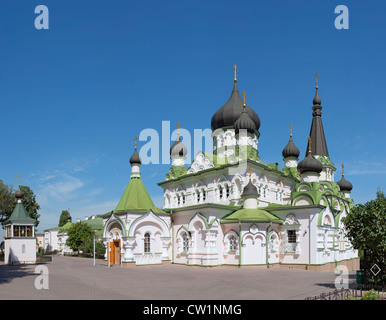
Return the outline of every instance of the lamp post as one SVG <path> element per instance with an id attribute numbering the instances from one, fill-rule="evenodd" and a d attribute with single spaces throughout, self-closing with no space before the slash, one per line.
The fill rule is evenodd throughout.
<path id="1" fill-rule="evenodd" d="M 95 235 L 94 233 L 93 242 L 93 261 L 95 267 Z"/>

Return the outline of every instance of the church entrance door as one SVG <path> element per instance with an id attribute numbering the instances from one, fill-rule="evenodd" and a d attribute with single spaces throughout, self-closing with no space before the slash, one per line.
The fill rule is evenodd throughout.
<path id="1" fill-rule="evenodd" d="M 121 251 L 120 248 L 120 240 L 112 240 L 114 241 L 110 242 L 110 264 L 120 264 Z"/>

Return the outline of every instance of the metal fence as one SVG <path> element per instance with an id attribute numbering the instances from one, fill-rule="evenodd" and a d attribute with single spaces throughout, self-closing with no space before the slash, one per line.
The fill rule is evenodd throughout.
<path id="1" fill-rule="evenodd" d="M 344 300 L 350 297 L 359 298 L 363 297 L 363 294 L 368 291 L 373 290 L 377 292 L 381 297 L 385 297 L 386 287 L 377 287 L 370 285 L 353 285 L 347 289 L 341 288 L 343 289 L 338 289 L 331 292 L 325 293 L 320 294 L 319 296 L 308 297 L 304 300 Z"/>

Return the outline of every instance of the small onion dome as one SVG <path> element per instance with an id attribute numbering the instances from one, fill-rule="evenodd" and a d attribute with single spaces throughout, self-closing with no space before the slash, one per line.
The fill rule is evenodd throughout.
<path id="1" fill-rule="evenodd" d="M 171 147 L 170 150 L 170 155 L 173 156 L 177 156 L 184 157 L 186 156 L 188 151 L 186 147 L 180 139 L 179 134 L 177 138 L 177 139 Z"/>
<path id="2" fill-rule="evenodd" d="M 135 150 L 129 161 L 131 165 L 135 164 L 139 164 L 140 166 L 141 162 L 141 159 L 136 149 Z"/>
<path id="3" fill-rule="evenodd" d="M 300 152 L 296 145 L 295 145 L 293 141 L 292 136 L 291 136 L 288 143 L 285 148 L 284 148 L 282 152 L 283 158 L 292 157 L 298 158 L 300 154 Z"/>
<path id="4" fill-rule="evenodd" d="M 238 90 L 236 82 L 235 83 L 231 95 L 227 102 L 214 114 L 211 120 L 211 127 L 213 132 L 217 129 L 227 127 L 233 127 L 236 121 L 241 115 L 243 111 L 243 101 Z M 250 118 L 254 123 L 257 131 L 260 127 L 260 121 L 259 117 L 255 111 L 246 104 L 246 112 Z"/>
<path id="5" fill-rule="evenodd" d="M 22 199 L 24 197 L 24 193 L 19 189 L 18 189 L 15 194 L 15 198 L 18 199 Z"/>
<path id="6" fill-rule="evenodd" d="M 321 105 L 321 100 L 318 93 L 318 87 L 316 87 L 316 93 L 314 97 L 313 102 L 314 106 L 317 105 Z"/>
<path id="7" fill-rule="evenodd" d="M 342 176 L 342 177 L 337 183 L 339 186 L 341 191 L 351 191 L 353 189 L 353 185 Z"/>
<path id="8" fill-rule="evenodd" d="M 250 196 L 250 195 L 254 196 L 258 196 L 258 191 L 255 185 L 250 180 L 248 184 L 245 186 L 243 191 L 242 196 Z"/>
<path id="9" fill-rule="evenodd" d="M 323 165 L 318 160 L 314 159 L 311 155 L 311 153 L 309 153 L 307 157 L 298 164 L 297 168 L 299 173 L 301 174 L 305 172 L 313 172 L 320 173 L 323 169 Z"/>
<path id="10" fill-rule="evenodd" d="M 235 133 L 237 134 L 241 131 L 239 130 L 248 130 L 246 131 L 253 134 L 256 130 L 256 126 L 255 122 L 251 119 L 246 111 L 246 105 L 244 105 L 242 114 L 240 116 L 236 121 L 234 124 Z"/>

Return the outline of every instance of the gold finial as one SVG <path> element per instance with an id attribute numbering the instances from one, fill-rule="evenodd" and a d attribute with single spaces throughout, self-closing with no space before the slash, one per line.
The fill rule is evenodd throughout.
<path id="1" fill-rule="evenodd" d="M 18 185 L 20 189 L 20 184 L 21 186 L 20 182 L 20 178 L 24 176 L 19 175 L 21 174 L 20 173 L 15 177 L 18 177 Z"/>
<path id="2" fill-rule="evenodd" d="M 244 90 L 242 94 L 244 98 L 243 100 L 243 104 L 245 107 L 246 103 L 246 97 L 247 97 L 245 92 Z"/>
<path id="3" fill-rule="evenodd" d="M 249 170 L 249 180 L 251 180 L 252 170 L 250 166 L 248 170 Z"/>
<path id="4" fill-rule="evenodd" d="M 290 125 L 290 137 L 292 137 L 292 131 L 293 127 L 291 123 Z"/>
<path id="5" fill-rule="evenodd" d="M 138 140 L 137 136 L 135 136 L 134 141 L 135 147 L 135 151 L 137 148 L 137 138 Z"/>
<path id="6" fill-rule="evenodd" d="M 181 125 L 178 121 L 177 124 L 176 124 L 178 128 L 177 131 L 177 132 L 178 137 L 180 133 L 179 132 Z"/>
<path id="7" fill-rule="evenodd" d="M 316 88 L 318 88 L 318 73 L 316 73 Z"/>
<path id="8" fill-rule="evenodd" d="M 309 150 L 309 154 L 311 154 L 311 145 L 312 141 L 310 135 L 308 138 Z"/>
<path id="9" fill-rule="evenodd" d="M 237 82 L 237 72 L 238 70 L 236 64 L 233 66 L 234 71 L 235 69 L 234 74 L 234 82 Z"/>
<path id="10" fill-rule="evenodd" d="M 342 177 L 344 177 L 344 164 L 342 162 Z"/>

